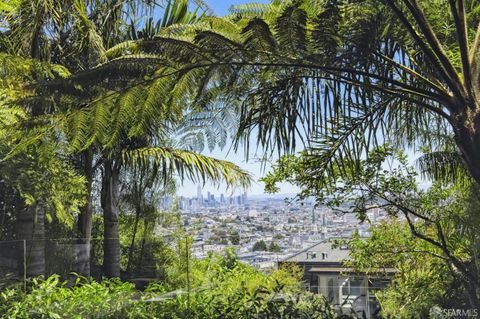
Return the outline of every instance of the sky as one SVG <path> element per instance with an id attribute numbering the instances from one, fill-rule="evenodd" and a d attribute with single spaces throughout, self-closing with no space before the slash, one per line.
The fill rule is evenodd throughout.
<path id="1" fill-rule="evenodd" d="M 257 157 L 252 150 L 247 163 L 242 149 L 237 154 L 232 150 L 229 151 L 229 146 L 228 143 L 224 150 L 216 149 L 211 152 L 205 150 L 202 154 L 220 159 L 224 159 L 234 163 L 243 169 L 249 171 L 253 176 L 254 181 L 251 186 L 246 192 L 250 195 L 257 195 L 264 194 L 263 188 L 263 184 L 256 181 L 270 169 L 271 165 L 268 163 L 262 166 L 262 164 L 256 158 L 262 154 L 260 152 Z M 205 0 L 210 9 L 213 10 L 214 14 L 221 16 L 228 14 L 229 8 L 233 5 L 255 2 L 256 3 L 269 3 L 271 0 L 253 0 L 249 1 L 235 0 Z M 208 182 L 202 189 L 203 194 L 210 192 L 214 194 L 231 194 L 232 192 L 238 194 L 243 191 L 239 189 L 235 190 L 230 189 L 226 191 L 226 185 L 218 185 L 216 186 Z M 180 186 L 177 193 L 179 195 L 191 197 L 196 196 L 197 186 L 193 183 L 186 181 Z M 289 194 L 298 192 L 298 188 L 288 184 L 279 185 L 281 194 Z"/>

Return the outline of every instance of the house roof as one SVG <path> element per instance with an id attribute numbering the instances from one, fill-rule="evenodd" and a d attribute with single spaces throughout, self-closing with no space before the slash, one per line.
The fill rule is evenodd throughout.
<path id="1" fill-rule="evenodd" d="M 351 268 L 341 267 L 330 267 L 326 266 L 322 267 L 320 266 L 318 267 L 314 266 L 309 269 L 308 272 L 319 273 L 351 273 L 355 272 L 355 269 Z M 381 273 L 392 274 L 396 273 L 396 269 L 392 268 L 380 268 L 375 272 L 377 273 Z"/>
<path id="2" fill-rule="evenodd" d="M 348 248 L 342 247 L 332 248 L 333 243 L 329 240 L 325 240 L 315 244 L 291 256 L 284 259 L 283 262 L 299 262 L 308 263 L 312 262 L 329 264 L 334 263 L 341 263 L 345 259 L 349 258 L 349 252 Z"/>

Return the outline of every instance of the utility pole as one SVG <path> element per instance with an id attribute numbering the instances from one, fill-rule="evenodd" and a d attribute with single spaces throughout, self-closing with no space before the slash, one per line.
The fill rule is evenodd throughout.
<path id="1" fill-rule="evenodd" d="M 23 241 L 23 275 L 24 289 L 25 294 L 27 290 L 27 252 L 27 246 L 25 238 Z"/>
<path id="2" fill-rule="evenodd" d="M 188 237 L 187 235 L 185 239 L 186 245 L 185 244 L 186 250 L 186 263 L 187 281 L 187 318 L 190 318 L 190 277 L 189 258 L 189 242 Z"/>

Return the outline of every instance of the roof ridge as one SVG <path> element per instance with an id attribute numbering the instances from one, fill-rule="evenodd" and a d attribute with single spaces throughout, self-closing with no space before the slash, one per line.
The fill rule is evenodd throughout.
<path id="1" fill-rule="evenodd" d="M 289 260 L 287 259 L 290 259 L 303 253 L 306 252 L 314 247 L 315 247 L 321 244 L 328 242 L 332 240 L 339 239 L 347 239 L 350 237 L 346 237 L 336 236 L 334 237 L 326 238 L 319 242 L 315 243 L 312 245 L 287 257 L 286 257 L 279 262 L 284 262 Z"/>

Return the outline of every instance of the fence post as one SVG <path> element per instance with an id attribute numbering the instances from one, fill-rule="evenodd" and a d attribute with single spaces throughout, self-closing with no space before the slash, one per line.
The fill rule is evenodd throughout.
<path id="1" fill-rule="evenodd" d="M 26 288 L 27 274 L 27 252 L 26 241 L 24 238 L 23 243 L 23 274 L 24 288 L 24 292 L 28 291 L 27 290 Z"/>
<path id="2" fill-rule="evenodd" d="M 186 238 L 186 263 L 187 281 L 187 311 L 188 319 L 190 316 L 190 275 L 189 262 L 189 258 L 188 235 Z"/>

